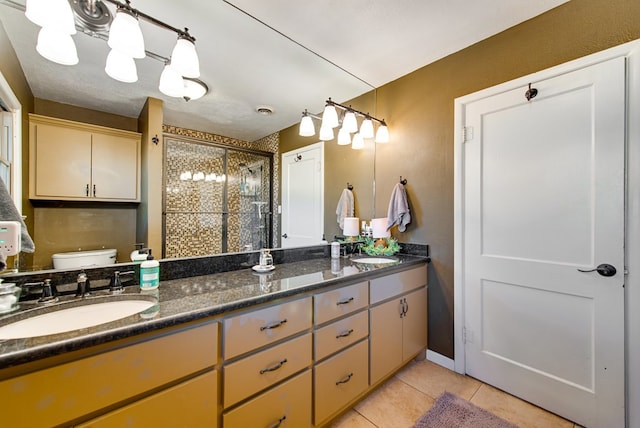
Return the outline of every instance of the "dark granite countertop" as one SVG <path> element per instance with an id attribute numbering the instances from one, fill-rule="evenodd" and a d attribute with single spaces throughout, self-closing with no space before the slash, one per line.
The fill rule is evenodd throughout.
<path id="1" fill-rule="evenodd" d="M 0 340 L 0 368 L 9 367 L 120 339 L 218 315 L 244 308 L 347 282 L 355 282 L 403 270 L 410 266 L 428 262 L 427 257 L 398 254 L 398 262 L 376 265 L 354 263 L 349 258 L 331 259 L 327 257 L 277 264 L 274 270 L 268 273 L 256 273 L 251 268 L 168 280 L 162 280 L 157 290 L 146 292 L 157 297 L 158 304 L 145 312 L 100 325 L 70 332 L 25 339 Z M 126 293 L 139 293 L 139 287 L 127 287 Z M 7 322 L 7 318 L 17 313 L 0 316 L 0 325 Z M 32 303 L 21 304 L 20 312 L 34 306 Z"/>

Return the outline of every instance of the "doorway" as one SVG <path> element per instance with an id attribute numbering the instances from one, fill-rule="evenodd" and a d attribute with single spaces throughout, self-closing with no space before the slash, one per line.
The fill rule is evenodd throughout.
<path id="1" fill-rule="evenodd" d="M 586 62 L 564 65 L 456 100 L 456 118 L 460 127 L 456 149 L 456 369 L 586 426 L 625 426 L 625 182 L 626 54 L 609 53 Z M 537 97 L 526 99 L 525 92 L 531 94 L 531 81 Z M 616 272 L 604 267 L 605 263 L 614 267 Z"/>
<path id="2" fill-rule="evenodd" d="M 285 248 L 321 244 L 324 240 L 324 143 L 320 142 L 282 154 L 282 225 L 281 246 Z"/>

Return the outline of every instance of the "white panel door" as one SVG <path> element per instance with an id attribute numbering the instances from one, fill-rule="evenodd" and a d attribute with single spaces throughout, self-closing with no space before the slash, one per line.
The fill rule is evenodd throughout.
<path id="1" fill-rule="evenodd" d="M 281 246 L 285 248 L 320 244 L 323 240 L 324 223 L 323 205 L 324 175 L 324 159 L 323 142 L 282 154 L 282 231 Z"/>
<path id="2" fill-rule="evenodd" d="M 463 146 L 464 160 L 464 256 L 465 360 L 468 374 L 585 426 L 592 427 L 624 427 L 624 225 L 625 58 L 618 58 L 535 83 L 538 95 L 529 102 L 524 98 L 526 87 L 500 93 L 464 105 L 464 118 L 468 136 Z M 618 270 L 614 276 L 604 276 L 592 270 L 602 264 L 610 264 Z"/>

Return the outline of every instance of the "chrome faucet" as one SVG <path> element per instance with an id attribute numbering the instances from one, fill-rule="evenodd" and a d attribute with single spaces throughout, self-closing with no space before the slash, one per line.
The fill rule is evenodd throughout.
<path id="1" fill-rule="evenodd" d="M 77 277 L 77 288 L 75 297 L 79 297 L 83 298 L 91 295 L 90 290 L 90 282 L 85 272 L 81 272 Z"/>

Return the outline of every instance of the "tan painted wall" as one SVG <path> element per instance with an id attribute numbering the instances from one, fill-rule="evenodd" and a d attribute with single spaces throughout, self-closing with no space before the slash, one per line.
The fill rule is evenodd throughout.
<path id="1" fill-rule="evenodd" d="M 564 5 L 383 86 L 377 90 L 377 114 L 388 121 L 393 144 L 378 147 L 376 155 L 376 215 L 383 215 L 391 190 L 400 174 L 408 179 L 407 189 L 413 221 L 406 233 L 399 235 L 401 242 L 429 243 L 432 253 L 429 278 L 429 348 L 453 359 L 453 288 L 454 255 L 453 240 L 453 186 L 454 98 L 593 53 L 640 37 L 640 2 L 636 0 L 572 0 Z"/>

